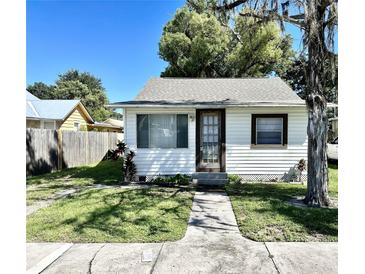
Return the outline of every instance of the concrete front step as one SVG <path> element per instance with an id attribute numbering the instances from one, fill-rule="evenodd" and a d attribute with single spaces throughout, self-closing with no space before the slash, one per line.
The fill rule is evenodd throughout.
<path id="1" fill-rule="evenodd" d="M 228 180 L 226 179 L 198 179 L 198 185 L 211 186 L 224 186 L 226 184 Z"/>
<path id="2" fill-rule="evenodd" d="M 192 176 L 193 179 L 204 180 L 226 180 L 227 178 L 227 173 L 223 172 L 195 172 L 197 173 L 193 173 Z"/>
<path id="3" fill-rule="evenodd" d="M 194 179 L 198 179 L 197 180 L 198 185 L 211 186 L 222 186 L 226 184 L 227 182 L 227 173 L 223 172 L 197 172 L 192 175 L 193 180 Z"/>

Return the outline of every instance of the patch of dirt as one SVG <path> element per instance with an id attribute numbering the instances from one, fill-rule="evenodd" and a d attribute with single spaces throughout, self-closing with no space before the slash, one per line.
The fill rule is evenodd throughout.
<path id="1" fill-rule="evenodd" d="M 296 197 L 287 201 L 288 204 L 292 206 L 294 206 L 300 208 L 310 208 L 304 202 L 304 196 L 300 197 Z M 321 208 L 332 208 L 330 209 L 338 208 L 338 201 L 336 197 L 336 199 L 332 198 L 331 199 L 331 205 L 326 207 L 324 206 Z"/>

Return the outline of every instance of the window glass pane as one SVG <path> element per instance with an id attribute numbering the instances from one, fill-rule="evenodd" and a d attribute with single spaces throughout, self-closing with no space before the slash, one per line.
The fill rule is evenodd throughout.
<path id="1" fill-rule="evenodd" d="M 208 117 L 207 116 L 203 116 L 203 124 L 208 124 Z"/>
<path id="2" fill-rule="evenodd" d="M 206 134 L 208 133 L 208 126 L 205 126 L 204 124 L 203 129 L 203 133 Z"/>
<path id="3" fill-rule="evenodd" d="M 281 118 L 257 118 L 256 121 L 256 138 L 257 144 L 282 144 L 283 119 Z"/>
<path id="4" fill-rule="evenodd" d="M 188 115 L 184 114 L 137 114 L 137 148 L 188 148 Z"/>
<path id="5" fill-rule="evenodd" d="M 257 124 L 257 131 L 282 131 L 283 118 L 257 118 L 256 122 Z"/>
<path id="6" fill-rule="evenodd" d="M 165 115 L 155 114 L 150 116 L 150 148 L 176 148 L 177 143 L 176 120 L 176 115 Z"/>
<path id="7" fill-rule="evenodd" d="M 214 116 L 214 124 L 216 124 L 217 126 L 218 122 L 218 116 Z"/>
<path id="8" fill-rule="evenodd" d="M 137 117 L 137 147 L 140 148 L 148 148 L 149 144 L 149 130 L 148 115 L 146 114 L 138 114 Z"/>
<path id="9" fill-rule="evenodd" d="M 52 121 L 53 122 L 45 121 L 44 124 L 44 128 L 47 129 L 54 129 L 54 122 Z"/>
<path id="10" fill-rule="evenodd" d="M 180 148 L 188 148 L 188 115 L 184 114 L 178 114 L 177 117 L 177 147 Z"/>
<path id="11" fill-rule="evenodd" d="M 257 144 L 281 144 L 281 132 L 259 132 L 258 130 L 257 135 Z"/>

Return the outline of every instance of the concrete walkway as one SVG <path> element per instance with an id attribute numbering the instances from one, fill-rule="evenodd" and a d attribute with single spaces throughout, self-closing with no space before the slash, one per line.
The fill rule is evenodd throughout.
<path id="1" fill-rule="evenodd" d="M 27 268 L 28 272 L 36 273 L 41 265 L 44 265 L 46 260 L 50 260 L 49 264 L 42 273 L 327 273 L 337 273 L 337 243 L 264 243 L 256 242 L 243 238 L 240 234 L 228 196 L 223 192 L 197 192 L 195 195 L 192 210 L 186 235 L 182 240 L 175 242 L 140 244 L 75 244 L 71 246 L 63 244 L 27 244 Z M 57 259 L 53 259 L 57 253 L 62 253 Z"/>

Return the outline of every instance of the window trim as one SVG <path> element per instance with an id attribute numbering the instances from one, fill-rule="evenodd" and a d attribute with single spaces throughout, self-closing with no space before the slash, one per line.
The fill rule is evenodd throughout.
<path id="1" fill-rule="evenodd" d="M 74 122 L 74 126 L 73 126 L 75 130 L 76 128 L 76 131 L 80 131 L 81 127 L 81 123 L 79 122 Z M 77 127 L 75 126 L 77 123 L 78 126 Z"/>
<path id="2" fill-rule="evenodd" d="M 265 148 L 266 147 L 278 147 L 283 148 L 281 147 L 286 147 L 288 142 L 288 114 L 269 114 L 265 113 L 267 114 L 252 114 L 251 117 L 251 147 Z M 257 118 L 282 118 L 283 120 L 283 129 L 282 140 L 281 144 L 257 144 L 256 137 L 257 133 L 256 126 L 257 121 L 256 123 Z"/>
<path id="3" fill-rule="evenodd" d="M 136 139 L 136 145 L 137 149 L 142 150 L 140 149 L 161 150 L 180 149 L 189 149 L 190 147 L 189 135 L 190 131 L 190 114 L 188 113 L 184 113 L 168 112 L 166 113 L 136 113 L 135 125 Z M 186 115 L 188 123 L 187 124 L 187 147 L 164 148 L 148 147 L 139 147 L 138 144 L 138 115 L 148 115 L 146 116 L 155 115 L 176 115 L 174 116 L 181 115 Z M 150 129 L 150 124 L 149 126 L 150 121 L 148 121 L 148 126 L 149 124 L 148 132 Z M 148 142 L 150 145 L 150 140 Z M 149 137 L 150 139 L 150 135 L 149 133 Z"/>
<path id="4" fill-rule="evenodd" d="M 51 130 L 55 130 L 56 128 L 56 120 L 40 120 L 40 128 L 42 129 L 46 129 L 44 123 L 47 122 L 53 122 L 53 129 L 49 129 Z"/>

